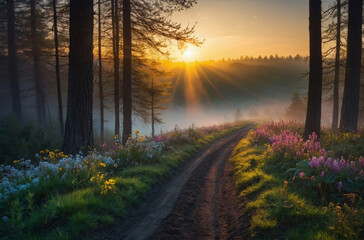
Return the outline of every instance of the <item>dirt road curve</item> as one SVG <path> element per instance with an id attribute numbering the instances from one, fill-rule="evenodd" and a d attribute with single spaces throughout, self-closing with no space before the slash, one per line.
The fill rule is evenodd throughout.
<path id="1" fill-rule="evenodd" d="M 162 240 L 179 239 L 245 239 L 248 228 L 248 220 L 242 212 L 234 186 L 231 165 L 227 162 L 235 146 L 253 125 L 251 125 L 226 136 L 214 143 L 194 158 L 187 162 L 175 172 L 175 174 L 149 194 L 141 204 L 130 210 L 125 220 L 121 222 L 114 227 L 94 236 L 98 239 L 126 239 L 130 240 L 149 239 L 158 239 Z"/>

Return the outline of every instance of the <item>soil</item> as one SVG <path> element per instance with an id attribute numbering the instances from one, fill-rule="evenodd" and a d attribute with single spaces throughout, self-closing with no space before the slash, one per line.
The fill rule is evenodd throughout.
<path id="1" fill-rule="evenodd" d="M 233 167 L 228 161 L 235 146 L 246 134 L 253 125 L 234 132 L 217 141 L 193 158 L 187 161 L 169 176 L 166 180 L 156 187 L 136 206 L 129 209 L 125 218 L 118 220 L 112 228 L 104 229 L 100 232 L 92 233 L 92 239 L 126 239 L 130 240 L 153 239 L 163 240 L 184 239 L 247 239 L 249 231 L 249 217 L 244 211 L 244 204 L 238 195 L 234 186 Z"/>

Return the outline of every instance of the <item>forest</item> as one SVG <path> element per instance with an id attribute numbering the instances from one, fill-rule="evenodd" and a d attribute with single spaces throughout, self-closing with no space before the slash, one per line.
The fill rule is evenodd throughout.
<path id="1" fill-rule="evenodd" d="M 0 162 L 0 239 L 303 239 L 364 239 L 364 76 L 363 45 L 363 0 L 239 0 L 0 0 Z"/>

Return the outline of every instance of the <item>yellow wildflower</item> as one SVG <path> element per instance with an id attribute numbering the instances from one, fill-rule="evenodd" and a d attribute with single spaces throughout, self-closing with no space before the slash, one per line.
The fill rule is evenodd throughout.
<path id="1" fill-rule="evenodd" d="M 55 156 L 54 152 L 50 151 L 49 154 L 49 156 L 52 160 Z"/>
<path id="2" fill-rule="evenodd" d="M 106 167 L 106 164 L 102 162 L 99 164 L 99 165 L 103 167 Z"/>

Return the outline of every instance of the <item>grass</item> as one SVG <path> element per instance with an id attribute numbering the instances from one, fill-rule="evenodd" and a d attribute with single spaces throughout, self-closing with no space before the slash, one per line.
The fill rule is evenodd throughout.
<path id="1" fill-rule="evenodd" d="M 233 155 L 230 161 L 234 164 L 235 168 L 234 174 L 236 181 L 236 186 L 240 192 L 240 197 L 246 200 L 247 204 L 244 206 L 251 215 L 251 239 L 258 239 L 362 239 L 364 231 L 357 226 L 363 226 L 362 210 L 346 204 L 329 203 L 316 199 L 313 194 L 302 188 L 296 185 L 291 181 L 292 176 L 288 177 L 282 165 L 279 161 L 271 161 L 265 154 L 266 146 L 253 146 L 248 139 L 243 139 L 236 147 Z"/>
<path id="2" fill-rule="evenodd" d="M 87 176 L 80 176 L 76 173 L 66 181 L 60 182 L 55 178 L 38 185 L 38 188 L 32 188 L 27 197 L 23 197 L 21 201 L 13 199 L 5 214 L 11 218 L 6 224 L 0 224 L 0 234 L 4 234 L 1 239 L 73 239 L 81 237 L 85 239 L 84 234 L 91 229 L 98 229 L 114 223 L 116 217 L 124 217 L 129 206 L 137 204 L 143 196 L 147 194 L 152 187 L 168 175 L 172 169 L 214 141 L 231 132 L 248 125 L 248 122 L 229 129 L 211 134 L 197 141 L 175 146 L 173 151 L 169 150 L 155 162 L 147 164 L 124 168 L 111 175 L 106 176 L 101 185 L 97 183 L 97 177 L 95 183 L 85 182 L 81 179 L 90 179 L 88 172 L 84 172 Z M 110 179 L 114 181 L 105 186 L 105 179 Z"/>

